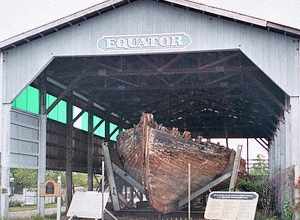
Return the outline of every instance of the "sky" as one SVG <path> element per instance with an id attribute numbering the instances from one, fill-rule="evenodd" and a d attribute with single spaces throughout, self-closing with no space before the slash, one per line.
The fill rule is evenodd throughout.
<path id="1" fill-rule="evenodd" d="M 0 41 L 50 22 L 78 11 L 102 2 L 104 0 L 0 0 Z M 241 13 L 289 26 L 295 27 L 300 29 L 300 18 L 299 14 L 300 8 L 300 0 L 191 0 L 205 4 Z M 265 150 L 257 144 L 255 140 L 250 140 L 250 158 L 255 158 L 257 154 L 267 155 Z M 246 155 L 246 141 L 239 139 L 233 139 L 229 141 L 229 147 L 236 148 L 240 143 L 244 146 L 242 154 L 245 159 Z M 224 144 L 224 140 L 216 140 Z"/>
<path id="2" fill-rule="evenodd" d="M 4 40 L 12 36 L 68 15 L 103 1 L 104 0 L 0 0 L 0 41 Z M 191 0 L 205 4 L 257 17 L 283 24 L 296 27 L 300 29 L 300 18 L 299 14 L 300 8 L 300 0 Z"/>

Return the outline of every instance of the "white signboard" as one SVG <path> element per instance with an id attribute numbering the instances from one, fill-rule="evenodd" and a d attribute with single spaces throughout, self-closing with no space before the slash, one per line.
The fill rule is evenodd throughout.
<path id="1" fill-rule="evenodd" d="M 67 214 L 67 217 L 89 218 L 96 219 L 101 219 L 102 215 L 102 193 L 101 193 L 90 191 L 86 192 L 75 192 L 74 196 L 73 196 L 71 204 Z M 109 193 L 107 192 L 105 193 L 104 194 L 104 207 L 105 207 L 108 201 L 109 197 Z"/>
<path id="2" fill-rule="evenodd" d="M 191 44 L 191 38 L 185 33 L 164 33 L 162 34 L 136 35 L 122 35 L 108 36 L 104 36 L 98 40 L 97 45 L 98 49 L 107 51 L 130 50 L 153 50 L 176 49 L 181 49 L 186 47 Z"/>
<path id="3" fill-rule="evenodd" d="M 205 212 L 205 219 L 224 220 L 254 220 L 255 216 L 258 199 L 258 194 L 254 192 L 211 192 L 208 200 Z"/>

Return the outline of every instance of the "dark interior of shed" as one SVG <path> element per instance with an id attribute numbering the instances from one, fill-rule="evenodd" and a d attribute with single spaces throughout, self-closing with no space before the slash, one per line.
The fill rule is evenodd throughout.
<path id="1" fill-rule="evenodd" d="M 239 50 L 230 50 L 226 51 L 209 51 L 205 52 L 131 55 L 117 56 L 113 55 L 105 56 L 56 57 L 32 84 L 40 88 L 43 81 L 47 92 L 69 101 L 84 109 L 91 108 L 102 117 L 116 123 L 125 128 L 131 127 L 138 122 L 142 112 L 153 113 L 156 120 L 167 127 L 178 127 L 181 131 L 188 130 L 195 136 L 199 135 L 209 138 L 220 138 L 224 137 L 237 138 L 262 138 L 271 139 L 276 131 L 279 121 L 284 119 L 283 114 L 287 107 L 288 96 L 273 82 L 248 58 Z M 96 103 L 97 109 L 91 102 Z"/>

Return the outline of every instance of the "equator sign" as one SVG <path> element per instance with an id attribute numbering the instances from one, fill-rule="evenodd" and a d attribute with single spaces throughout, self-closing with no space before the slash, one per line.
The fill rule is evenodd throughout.
<path id="1" fill-rule="evenodd" d="M 108 36 L 104 36 L 98 40 L 97 44 L 98 48 L 104 50 L 108 51 L 123 50 L 136 50 L 140 49 L 151 50 L 176 49 L 184 48 L 191 44 L 191 40 L 189 36 L 185 33 L 174 33 L 172 34 L 163 34 L 141 35 L 130 35 Z"/>

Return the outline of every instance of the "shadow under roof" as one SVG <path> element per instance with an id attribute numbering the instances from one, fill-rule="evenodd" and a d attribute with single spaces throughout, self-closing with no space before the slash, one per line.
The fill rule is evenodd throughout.
<path id="1" fill-rule="evenodd" d="M 188 130 L 195 136 L 200 135 L 204 137 L 261 138 L 272 138 L 277 128 L 279 121 L 283 119 L 284 112 L 288 96 L 239 50 L 232 50 L 228 51 L 215 51 L 183 53 L 141 55 L 107 56 L 77 57 L 57 57 L 52 61 L 39 78 L 35 80 L 34 85 L 40 87 L 41 76 L 47 78 L 47 91 L 58 96 L 63 90 L 56 85 L 72 86 L 72 90 L 98 104 L 108 115 L 112 113 L 121 126 L 127 128 L 137 124 L 142 112 L 153 113 L 156 120 L 167 127 L 178 127 L 181 131 Z M 87 105 L 77 99 L 73 97 L 78 106 Z M 128 120 L 128 124 L 120 123 Z"/>

